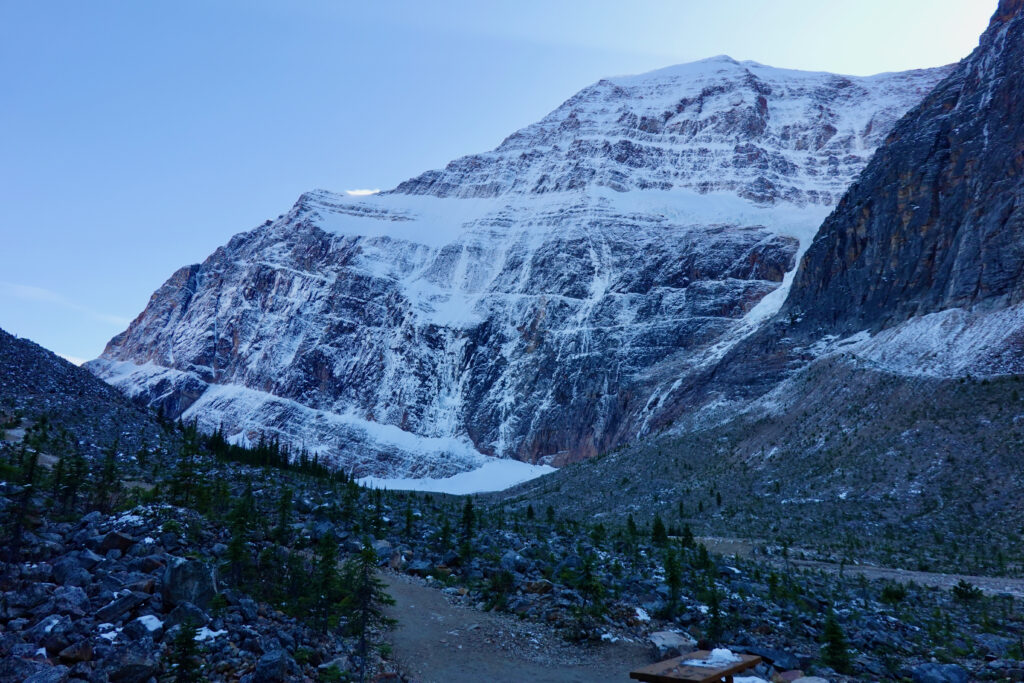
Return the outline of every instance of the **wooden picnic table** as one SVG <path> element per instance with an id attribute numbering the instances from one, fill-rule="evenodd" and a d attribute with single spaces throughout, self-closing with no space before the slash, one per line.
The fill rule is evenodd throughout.
<path id="1" fill-rule="evenodd" d="M 630 678 L 649 683 L 677 683 L 681 682 L 698 683 L 732 683 L 734 674 L 754 667 L 761 662 L 761 657 L 753 655 L 737 655 L 740 660 L 727 666 L 718 668 L 703 666 L 684 665 L 683 661 L 702 659 L 707 659 L 711 653 L 706 650 L 701 650 L 650 665 L 631 672 Z"/>

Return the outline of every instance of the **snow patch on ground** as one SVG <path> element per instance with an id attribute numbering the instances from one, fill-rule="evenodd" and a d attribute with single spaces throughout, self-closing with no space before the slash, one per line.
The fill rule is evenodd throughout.
<path id="1" fill-rule="evenodd" d="M 556 471 L 556 468 L 545 465 L 533 465 L 514 460 L 504 459 L 493 459 L 486 462 L 479 468 L 444 478 L 398 478 L 366 477 L 357 481 L 364 486 L 392 490 L 410 490 L 463 495 L 504 490 L 513 486 Z"/>
<path id="2" fill-rule="evenodd" d="M 997 311 L 984 311 L 955 308 L 913 318 L 901 324 L 868 337 L 862 333 L 858 339 L 839 342 L 839 350 L 850 352 L 887 370 L 901 374 L 940 377 L 961 377 L 965 375 L 988 376 L 1019 373 L 1024 367 L 1024 303 Z"/>
<path id="3" fill-rule="evenodd" d="M 148 631 L 153 632 L 159 630 L 163 625 L 163 621 L 154 615 L 144 615 L 137 619 Z"/>
<path id="4" fill-rule="evenodd" d="M 212 630 L 205 626 L 202 626 L 197 632 L 195 639 L 196 642 L 202 642 L 216 638 L 227 633 L 227 630 Z"/>

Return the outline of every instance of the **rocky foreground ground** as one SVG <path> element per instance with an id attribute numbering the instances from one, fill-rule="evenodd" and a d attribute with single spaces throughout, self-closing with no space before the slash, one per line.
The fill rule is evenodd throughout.
<path id="1" fill-rule="evenodd" d="M 715 554 L 688 533 L 698 511 L 685 518 L 641 510 L 623 520 L 571 515 L 538 497 L 465 499 L 426 494 L 369 491 L 302 454 L 287 454 L 271 441 L 246 450 L 143 411 L 115 397 L 99 381 L 21 340 L 4 338 L 0 383 L 0 551 L 0 681 L 210 681 L 357 680 L 455 681 L 449 663 L 466 654 L 483 677 L 506 681 L 508 669 L 561 671 L 569 682 L 582 671 L 599 681 L 697 645 L 719 645 L 760 655 L 766 662 L 752 674 L 764 680 L 815 675 L 830 680 L 1024 680 L 1024 625 L 1019 598 L 962 582 L 943 588 L 801 565 L 797 552 L 749 555 L 712 543 L 728 556 Z M 357 629 L 350 568 L 362 557 L 384 574 L 397 605 L 376 604 L 399 622 L 391 632 L 380 619 Z"/>
<path id="2" fill-rule="evenodd" d="M 681 531 L 671 538 L 643 523 L 614 530 L 560 518 L 551 510 L 513 513 L 439 496 L 376 492 L 287 470 L 220 461 L 203 454 L 196 487 L 222 487 L 229 499 L 253 499 L 254 519 L 240 542 L 223 507 L 214 500 L 204 512 L 160 500 L 171 488 L 158 477 L 154 487 L 123 490 L 117 510 L 60 513 L 48 487 L 36 485 L 18 559 L 4 564 L 0 616 L 0 681 L 126 681 L 177 680 L 184 627 L 194 628 L 196 681 L 354 680 L 362 664 L 379 680 L 453 681 L 452 662 L 466 661 L 493 681 L 515 667 L 548 671 L 546 680 L 575 680 L 586 671 L 592 680 L 616 680 L 616 674 L 697 646 L 725 645 L 735 651 L 761 655 L 766 662 L 750 674 L 765 680 L 818 676 L 827 680 L 1024 680 L 1019 602 L 1011 596 L 987 596 L 968 584 L 951 591 L 765 564 L 758 560 L 713 556 Z M 285 549 L 293 582 L 314 581 L 321 545 L 336 544 L 340 562 L 354 555 L 368 541 L 398 603 L 388 611 L 400 623 L 391 633 L 370 629 L 373 646 L 364 660 L 342 621 L 318 623 L 314 608 L 296 609 L 298 598 L 269 584 L 274 551 Z M 0 489 L 0 505 L 8 519 L 25 498 L 24 486 L 7 481 Z M 829 658 L 829 614 L 838 625 L 848 660 Z M 135 456 L 121 456 L 118 465 L 136 480 L 151 476 Z M 280 523 L 284 489 L 294 492 L 283 536 Z M 236 575 L 236 560 L 249 568 Z M 6 446 L 8 463 L 16 447 Z"/>

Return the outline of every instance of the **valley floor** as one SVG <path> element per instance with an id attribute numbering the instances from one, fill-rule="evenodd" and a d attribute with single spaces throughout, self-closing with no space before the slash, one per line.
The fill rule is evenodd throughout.
<path id="1" fill-rule="evenodd" d="M 962 581 L 972 584 L 988 595 L 1008 595 L 1018 599 L 1024 598 L 1024 579 L 1004 577 L 930 572 L 863 564 L 853 565 L 813 560 L 776 558 L 768 562 L 776 567 L 820 571 L 849 578 L 863 577 L 870 580 L 882 580 L 903 583 L 912 582 L 922 586 L 950 589 Z M 764 561 L 765 557 L 754 551 L 762 543 L 744 539 L 716 537 L 704 537 L 697 539 L 713 553 L 725 556 L 736 556 Z"/>
<path id="2" fill-rule="evenodd" d="M 619 683 L 628 680 L 629 671 L 651 662 L 649 648 L 638 643 L 620 642 L 591 645 L 572 645 L 550 627 L 520 619 L 507 613 L 482 611 L 459 604 L 448 595 L 416 578 L 390 572 L 383 577 L 396 603 L 388 613 L 400 623 L 387 637 L 393 647 L 393 656 L 402 671 L 421 683 L 476 683 L 480 681 L 531 681 L 535 683 Z"/>

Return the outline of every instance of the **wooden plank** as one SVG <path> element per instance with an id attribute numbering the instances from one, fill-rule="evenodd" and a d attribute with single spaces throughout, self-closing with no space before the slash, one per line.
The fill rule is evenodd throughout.
<path id="1" fill-rule="evenodd" d="M 724 678 L 731 679 L 732 675 L 753 667 L 761 662 L 761 657 L 752 655 L 739 655 L 740 661 L 725 667 L 717 668 L 687 665 L 681 663 L 687 660 L 706 659 L 712 654 L 707 650 L 702 650 L 646 666 L 631 672 L 629 678 L 649 683 L 714 683 L 720 681 Z"/>

